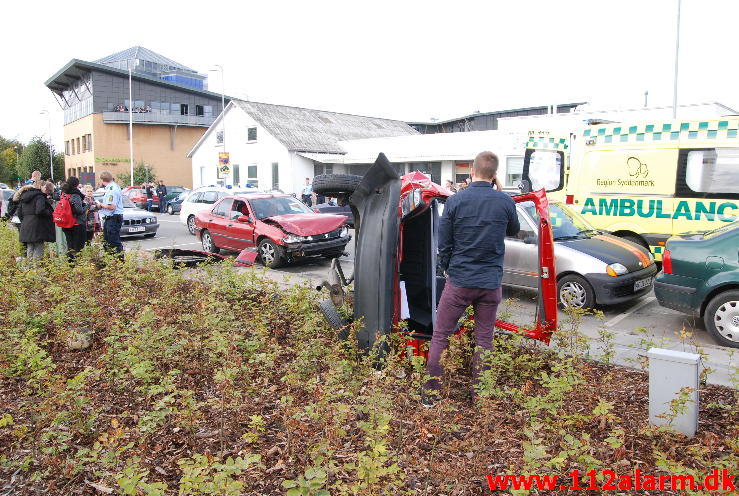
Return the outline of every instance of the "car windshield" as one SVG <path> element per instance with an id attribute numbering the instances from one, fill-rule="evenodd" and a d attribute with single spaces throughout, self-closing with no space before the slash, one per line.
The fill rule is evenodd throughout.
<path id="1" fill-rule="evenodd" d="M 274 198 L 266 198 L 250 200 L 251 205 L 257 219 L 262 219 L 278 215 L 293 214 L 313 214 L 314 212 L 298 200 L 292 197 L 278 197 Z"/>
<path id="2" fill-rule="evenodd" d="M 581 216 L 577 213 L 561 203 L 555 203 L 553 202 L 549 204 L 549 210 L 554 240 L 576 239 L 586 237 L 591 234 L 596 234 L 600 233 Z M 539 218 L 534 206 L 532 203 L 526 202 L 524 208 L 528 214 L 538 222 Z"/>
<path id="3" fill-rule="evenodd" d="M 130 200 L 130 198 L 125 195 L 121 195 L 123 206 L 125 208 L 137 208 L 135 204 Z M 93 196 L 94 199 L 99 202 L 101 201 L 104 195 L 95 193 Z"/>

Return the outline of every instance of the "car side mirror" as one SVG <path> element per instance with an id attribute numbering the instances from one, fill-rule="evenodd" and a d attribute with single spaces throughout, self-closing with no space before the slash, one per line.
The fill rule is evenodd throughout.
<path id="1" fill-rule="evenodd" d="M 248 223 L 252 222 L 251 217 L 246 215 L 242 215 L 236 218 L 237 222 L 242 223 Z"/>
<path id="2" fill-rule="evenodd" d="M 530 236 L 526 236 L 523 240 L 524 244 L 528 244 L 533 245 L 537 244 L 537 237 L 533 235 L 528 235 Z"/>

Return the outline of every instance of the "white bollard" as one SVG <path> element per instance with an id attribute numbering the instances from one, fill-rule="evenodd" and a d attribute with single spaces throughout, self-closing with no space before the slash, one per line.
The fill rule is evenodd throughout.
<path id="1" fill-rule="evenodd" d="M 690 392 L 687 396 L 688 401 L 683 412 L 678 414 L 671 423 L 671 427 L 689 437 L 694 437 L 698 424 L 699 398 L 698 390 L 699 384 L 699 377 L 698 366 L 700 359 L 700 355 L 691 353 L 655 348 L 650 348 L 648 352 L 649 362 L 649 419 L 651 424 L 659 426 L 670 423 L 672 401 L 679 397 L 683 388 L 690 388 Z"/>

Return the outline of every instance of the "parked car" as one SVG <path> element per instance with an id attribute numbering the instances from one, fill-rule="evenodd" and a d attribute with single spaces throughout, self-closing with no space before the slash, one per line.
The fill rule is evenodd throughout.
<path id="1" fill-rule="evenodd" d="M 165 210 L 168 211 L 168 206 L 170 202 L 178 198 L 181 193 L 185 192 L 189 192 L 191 189 L 180 186 L 166 186 L 167 190 L 167 194 L 165 196 Z"/>
<path id="2" fill-rule="evenodd" d="M 0 183 L 0 189 L 9 189 L 9 186 L 5 183 Z"/>
<path id="3" fill-rule="evenodd" d="M 195 235 L 195 215 L 201 211 L 210 210 L 217 201 L 222 198 L 229 195 L 244 194 L 250 194 L 258 192 L 255 188 L 235 189 L 216 186 L 205 186 L 199 188 L 193 189 L 190 193 L 180 204 L 180 222 L 186 226 L 191 234 Z"/>
<path id="4" fill-rule="evenodd" d="M 660 305 L 695 316 L 703 318 L 706 328 L 716 341 L 725 346 L 739 348 L 739 220 L 714 230 L 689 232 L 672 236 L 667 240 L 663 254 L 662 271 L 657 277 L 655 284 L 655 294 Z"/>
<path id="5" fill-rule="evenodd" d="M 150 212 L 139 208 L 131 201 L 129 197 L 122 195 L 122 199 L 124 208 L 123 221 L 121 229 L 121 237 L 140 236 L 147 237 L 154 237 L 159 227 L 157 218 Z M 96 192 L 93 197 L 98 201 L 101 201 L 103 195 Z"/>
<path id="6" fill-rule="evenodd" d="M 658 269 L 650 252 L 640 245 L 612 235 L 604 231 L 595 229 L 581 216 L 562 202 L 549 202 L 549 211 L 553 234 L 558 286 L 558 298 L 560 305 L 588 309 L 601 305 L 617 304 L 641 297 L 650 292 Z M 538 249 L 537 232 L 538 220 L 535 206 L 530 202 L 519 202 L 517 208 L 521 229 L 515 237 L 506 237 L 503 285 L 537 291 L 539 277 L 537 269 Z"/>
<path id="7" fill-rule="evenodd" d="M 173 199 L 169 200 L 167 206 L 167 212 L 170 216 L 180 212 L 182 203 L 185 199 L 190 193 L 190 189 L 182 192 Z"/>
<path id="8" fill-rule="evenodd" d="M 16 191 L 11 189 L 0 189 L 0 217 L 6 217 L 7 207 L 8 201 L 12 198 Z"/>
<path id="9" fill-rule="evenodd" d="M 137 207 L 145 210 L 147 207 L 147 198 L 144 186 L 128 186 L 121 189 L 122 190 L 123 195 L 128 197 L 135 205 Z M 158 209 L 158 197 L 155 190 L 155 187 L 152 187 L 153 194 L 152 201 L 153 199 L 152 209 Z"/>
<path id="10" fill-rule="evenodd" d="M 317 213 L 323 213 L 343 215 L 347 217 L 346 224 L 350 227 L 354 228 L 354 219 L 353 214 L 351 208 L 348 204 L 341 206 L 335 203 L 327 202 L 312 206 L 312 210 Z"/>
<path id="11" fill-rule="evenodd" d="M 437 251 L 435 238 L 441 206 L 451 192 L 432 182 L 429 177 L 417 171 L 400 177 L 383 153 L 363 177 L 334 174 L 315 176 L 312 189 L 317 193 L 348 201 L 357 222 L 354 275 L 346 279 L 338 258 L 332 262 L 331 270 L 321 287 L 329 288 L 331 299 L 321 303 L 321 309 L 328 322 L 338 331 L 346 324 L 336 308 L 343 306 L 349 284 L 353 282 L 353 320 L 362 322 L 357 334 L 359 348 L 367 350 L 373 346 L 378 338 L 398 328 L 399 321 L 404 320 L 407 343 L 417 354 L 423 354 L 422 344 L 432 338 L 435 310 L 447 279 L 436 275 Z M 497 327 L 506 331 L 519 333 L 548 343 L 556 328 L 557 312 L 557 293 L 554 260 L 554 249 L 545 192 L 540 191 L 514 197 L 514 201 L 532 201 L 538 213 L 539 264 L 533 268 L 539 275 L 539 303 L 534 327 L 525 327 L 498 320 Z"/>
<path id="12" fill-rule="evenodd" d="M 251 194 L 225 196 L 209 210 L 201 211 L 195 215 L 195 232 L 206 252 L 217 253 L 222 249 L 239 251 L 256 247 L 262 263 L 271 268 L 276 268 L 298 257 L 321 256 L 332 258 L 341 256 L 351 238 L 345 225 L 346 218 L 341 215 L 317 214 L 291 195 Z"/>

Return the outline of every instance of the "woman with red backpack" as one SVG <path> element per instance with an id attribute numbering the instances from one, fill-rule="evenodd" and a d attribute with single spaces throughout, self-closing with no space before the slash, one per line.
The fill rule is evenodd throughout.
<path id="1" fill-rule="evenodd" d="M 86 210 L 84 204 L 84 195 L 79 189 L 79 178 L 72 176 L 62 186 L 60 201 L 57 207 L 57 211 L 67 200 L 70 211 L 66 215 L 72 214 L 74 224 L 68 227 L 65 225 L 61 226 L 66 238 L 68 250 L 67 254 L 70 261 L 74 260 L 78 252 L 82 250 L 87 240 L 86 225 Z M 67 224 L 72 224 L 71 218 Z M 55 223 L 57 215 L 55 210 Z"/>

